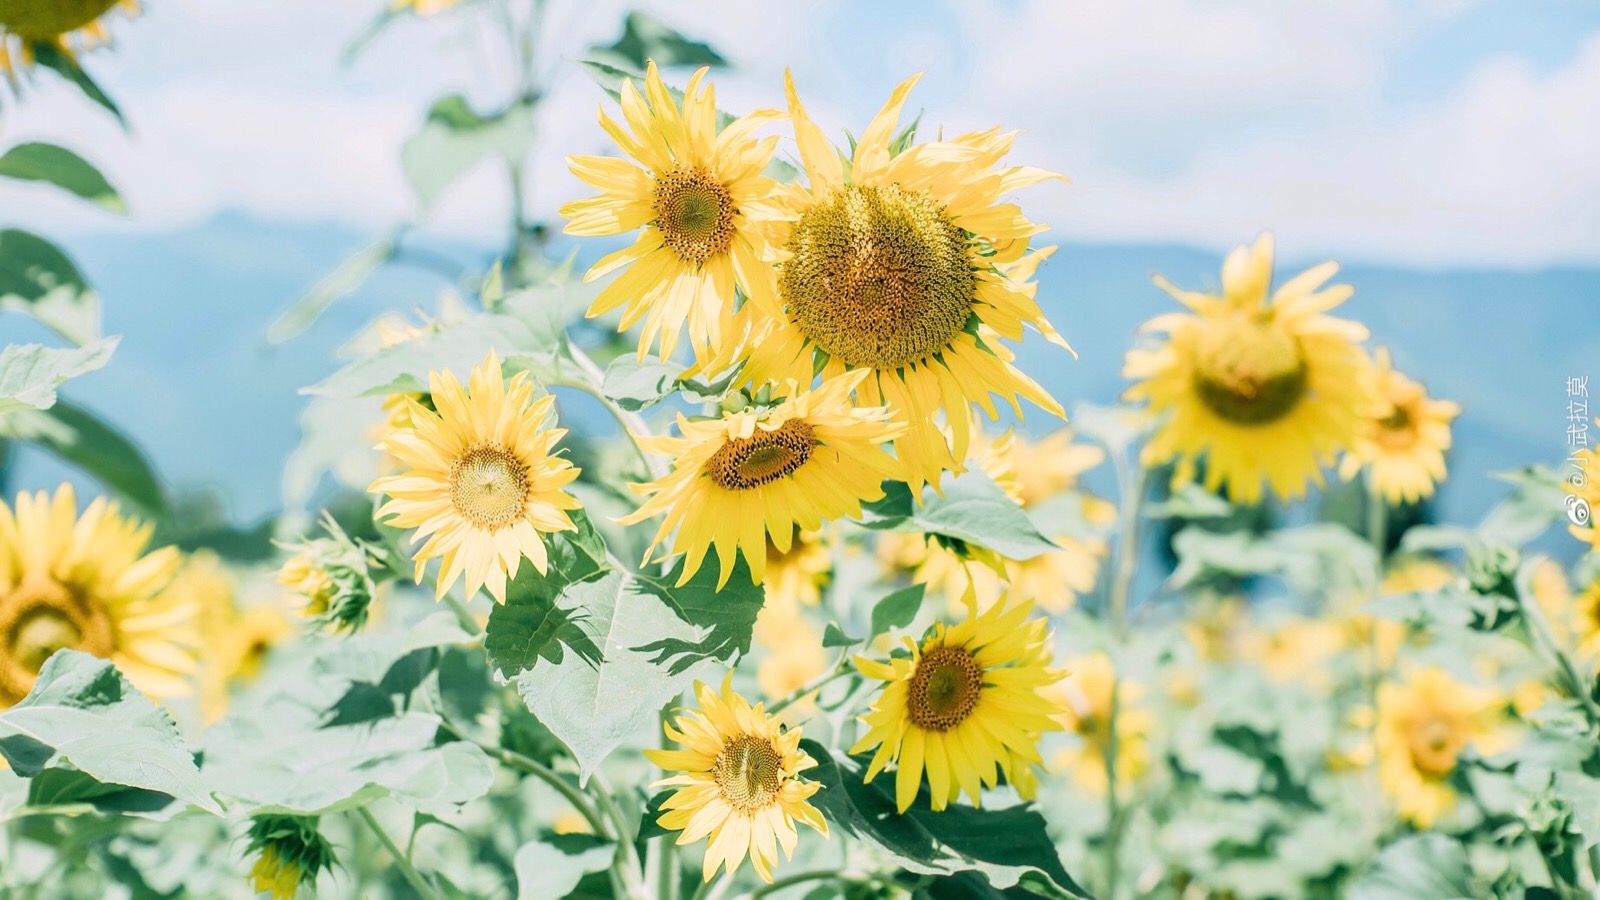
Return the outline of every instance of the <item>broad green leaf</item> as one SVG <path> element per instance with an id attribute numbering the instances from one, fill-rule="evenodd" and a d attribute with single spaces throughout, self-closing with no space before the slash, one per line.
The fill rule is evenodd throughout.
<path id="1" fill-rule="evenodd" d="M 606 368 L 601 390 L 625 410 L 637 412 L 663 400 L 676 390 L 677 378 L 683 367 L 651 358 L 640 362 L 635 355 L 626 353 L 614 359 Z"/>
<path id="2" fill-rule="evenodd" d="M 489 156 L 496 156 L 515 165 L 526 156 L 534 137 L 533 105 L 521 102 L 494 114 L 482 115 L 472 110 L 464 97 L 453 93 L 436 101 L 429 111 L 421 131 L 404 144 L 401 153 L 403 167 L 424 208 L 428 208 L 448 186 Z"/>
<path id="3" fill-rule="evenodd" d="M 885 597 L 874 606 L 871 615 L 871 632 L 869 639 L 886 633 L 895 628 L 904 628 L 910 625 L 919 611 L 924 598 L 925 584 L 914 584 L 909 587 L 899 590 Z"/>
<path id="4" fill-rule="evenodd" d="M 127 213 L 126 203 L 97 168 L 72 151 L 57 145 L 41 142 L 29 142 L 14 146 L 0 157 L 0 176 L 21 180 L 49 183 L 116 213 Z"/>
<path id="5" fill-rule="evenodd" d="M 517 879 L 519 900 L 540 900 L 563 897 L 576 888 L 586 873 L 603 871 L 610 866 L 616 854 L 616 843 L 592 835 L 580 834 L 557 835 L 552 834 L 523 845 L 515 854 L 513 864 Z"/>
<path id="6" fill-rule="evenodd" d="M 822 647 L 829 648 L 850 646 L 861 643 L 861 639 L 852 637 L 844 632 L 837 624 L 829 622 L 825 628 L 822 640 Z"/>
<path id="7" fill-rule="evenodd" d="M 516 577 L 509 583 L 505 603 L 495 605 L 491 610 L 483 642 L 490 664 L 508 678 L 534 667 L 540 659 L 559 665 L 569 650 L 591 665 L 600 664 L 601 654 L 586 629 L 584 609 L 562 605 L 563 599 L 573 599 L 565 590 L 578 582 L 598 577 L 606 567 L 605 546 L 586 515 L 576 510 L 572 515 L 577 531 L 546 536 L 546 545 L 549 556 L 547 572 L 543 576 L 525 560 Z"/>
<path id="8" fill-rule="evenodd" d="M 1493 508 L 1476 528 L 1477 537 L 1487 542 L 1501 543 L 1510 546 L 1520 546 L 1542 535 L 1558 520 L 1565 518 L 1564 500 L 1569 495 L 1564 479 L 1546 465 L 1533 465 L 1506 472 L 1496 473 L 1494 477 L 1514 485 L 1512 494 Z"/>
<path id="9" fill-rule="evenodd" d="M 749 651 L 754 624 L 764 604 L 764 590 L 753 583 L 748 567 L 741 556 L 737 559 L 726 585 L 717 588 L 717 566 L 709 560 L 682 586 L 677 585 L 684 564 L 681 557 L 668 575 L 662 577 L 636 576 L 641 589 L 654 595 L 683 622 L 695 628 L 700 637 L 690 641 L 668 635 L 633 649 L 656 654 L 652 661 L 667 666 L 671 674 L 676 675 L 703 661 L 719 661 L 730 665 Z"/>
<path id="10" fill-rule="evenodd" d="M 106 814 L 146 814 L 159 812 L 171 806 L 174 797 L 160 791 L 103 783 L 80 770 L 65 768 L 47 768 L 30 780 L 27 802 L 32 807 L 41 808 L 64 807 L 87 807 Z"/>
<path id="11" fill-rule="evenodd" d="M 472 369 L 482 363 L 492 349 L 505 361 L 527 361 L 540 353 L 537 334 L 527 323 L 513 316 L 498 314 L 485 314 L 415 339 L 380 349 L 371 356 L 351 362 L 322 382 L 303 391 L 310 394 L 340 398 L 398 393 L 426 393 L 430 372 L 449 370 L 464 384 Z"/>
<path id="12" fill-rule="evenodd" d="M 0 310 L 12 309 L 27 313 L 75 344 L 83 344 L 98 338 L 100 326 L 100 302 L 71 259 L 51 242 L 21 229 L 0 230 Z"/>
<path id="13" fill-rule="evenodd" d="M 598 577 L 572 584 L 563 591 L 561 605 L 578 611 L 602 658 L 597 667 L 575 653 L 565 654 L 559 664 L 544 657 L 516 678 L 517 688 L 533 714 L 572 751 L 584 780 L 597 768 L 601 761 L 627 738 L 655 726 L 657 710 L 679 695 L 695 677 L 692 670 L 673 671 L 641 646 L 670 640 L 688 646 L 702 640 L 703 631 L 689 624 L 665 604 L 653 585 L 613 569 Z"/>
<path id="14" fill-rule="evenodd" d="M 726 60 L 704 42 L 691 40 L 680 32 L 645 13 L 636 10 L 628 12 L 621 37 L 612 46 L 593 46 L 589 52 L 602 59 L 608 59 L 636 70 L 643 70 L 649 60 L 661 67 L 690 66 L 722 67 L 727 65 Z"/>
<path id="15" fill-rule="evenodd" d="M 48 348 L 35 344 L 6 346 L 0 353 L 0 415 L 19 409 L 48 409 L 56 403 L 56 388 L 67 380 L 99 369 L 107 363 L 120 338 L 110 336 L 79 348 L 65 349 Z"/>
<path id="16" fill-rule="evenodd" d="M 302 333 L 334 303 L 357 290 L 375 270 L 393 259 L 397 251 L 400 232 L 396 229 L 378 241 L 363 248 L 350 255 L 275 320 L 268 330 L 267 339 L 272 344 L 282 343 Z"/>
<path id="17" fill-rule="evenodd" d="M 866 505 L 861 524 L 873 529 L 936 534 L 993 550 L 1010 559 L 1025 560 L 1060 549 L 1043 535 L 1018 504 L 1009 497 L 984 473 L 972 470 L 957 476 L 944 485 L 942 496 L 928 488 L 920 507 L 914 503 L 907 485 L 902 482 L 884 482 L 885 498 Z"/>
<path id="18" fill-rule="evenodd" d="M 33 43 L 31 47 L 36 62 L 39 66 L 53 70 L 80 90 L 86 97 L 112 114 L 125 129 L 127 124 L 117 105 L 83 69 L 70 54 L 48 43 Z"/>
<path id="19" fill-rule="evenodd" d="M 1433 900 L 1451 900 L 1484 896 L 1473 884 L 1466 849 L 1457 841 L 1439 833 L 1403 837 L 1383 849 L 1370 870 L 1350 887 L 1348 895 L 1352 900 L 1413 900 L 1424 897 Z"/>
<path id="20" fill-rule="evenodd" d="M 838 831 L 891 855 L 898 864 L 915 873 L 947 876 L 969 871 L 983 875 L 994 889 L 1019 886 L 1045 897 L 1075 898 L 1088 896 L 1067 873 L 1054 843 L 1046 832 L 1045 820 L 1031 804 L 998 809 L 952 805 L 942 812 L 931 812 L 926 788 L 905 814 L 897 813 L 893 778 L 880 777 L 864 785 L 865 760 L 834 752 L 812 740 L 803 740 L 800 747 L 819 763 L 807 775 L 824 786 L 812 800 Z"/>
<path id="21" fill-rule="evenodd" d="M 108 662 L 84 653 L 63 649 L 47 660 L 28 696 L 0 714 L 0 751 L 19 774 L 37 777 L 48 763 L 68 765 L 102 783 L 158 792 L 213 812 L 221 811 L 204 787 L 192 756 L 185 748 L 176 726 L 164 711 L 140 693 Z"/>
<path id="22" fill-rule="evenodd" d="M 46 410 L 20 409 L 0 418 L 0 437 L 38 445 L 65 461 L 86 471 L 112 490 L 152 515 L 163 516 L 168 508 L 165 493 L 150 464 L 140 449 L 121 433 L 82 408 L 60 401 Z"/>

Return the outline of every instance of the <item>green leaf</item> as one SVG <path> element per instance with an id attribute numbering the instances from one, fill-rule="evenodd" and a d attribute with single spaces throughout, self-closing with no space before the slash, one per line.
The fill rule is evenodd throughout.
<path id="1" fill-rule="evenodd" d="M 589 51 L 602 59 L 609 59 L 621 65 L 642 71 L 652 59 L 659 67 L 690 66 L 723 67 L 728 62 L 706 43 L 689 39 L 680 32 L 645 13 L 635 10 L 627 13 L 622 36 L 610 46 L 594 46 Z"/>
<path id="2" fill-rule="evenodd" d="M 676 793 L 675 787 L 659 791 L 647 800 L 641 820 L 637 835 L 638 840 L 643 841 L 652 838 L 674 833 L 660 826 L 658 820 L 665 812 L 664 803 Z"/>
<path id="3" fill-rule="evenodd" d="M 565 654 L 559 663 L 543 657 L 516 678 L 517 688 L 533 714 L 570 749 L 577 761 L 582 779 L 586 779 L 606 756 L 630 736 L 654 727 L 658 710 L 682 692 L 694 678 L 693 671 L 670 669 L 641 646 L 670 640 L 688 646 L 701 639 L 701 632 L 666 605 L 656 585 L 612 568 L 595 578 L 572 584 L 562 592 L 561 605 L 578 612 L 601 655 L 598 667 L 576 654 Z"/>
<path id="4" fill-rule="evenodd" d="M 584 628 L 584 610 L 560 604 L 567 588 L 578 582 L 598 577 L 606 567 L 605 546 L 587 516 L 576 510 L 571 515 L 577 531 L 547 536 L 546 545 L 549 558 L 547 573 L 542 576 L 526 561 L 508 587 L 505 602 L 491 609 L 483 642 L 490 664 L 508 678 L 534 667 L 540 659 L 560 665 L 569 649 L 590 665 L 599 665 L 602 654 Z"/>
<path id="5" fill-rule="evenodd" d="M 82 408 L 60 401 L 47 410 L 20 409 L 0 418 L 0 436 L 40 446 L 64 461 L 80 468 L 129 501 L 153 516 L 164 516 L 168 505 L 164 491 L 149 462 L 138 447 L 121 433 Z"/>
<path id="6" fill-rule="evenodd" d="M 527 154 L 534 138 L 534 106 L 528 103 L 519 103 L 495 114 L 481 115 L 473 110 L 462 95 L 452 94 L 439 99 L 429 110 L 422 129 L 402 146 L 401 156 L 403 167 L 424 208 L 430 207 L 444 190 L 487 157 L 496 156 L 511 164 L 518 164 Z"/>
<path id="7" fill-rule="evenodd" d="M 216 813 L 221 811 L 202 784 L 193 756 L 185 749 L 176 726 L 164 711 L 137 691 L 110 663 L 78 651 L 60 650 L 46 661 L 30 694 L 0 715 L 0 751 L 19 774 L 36 778 L 47 763 L 66 764 L 101 783 L 158 792 Z"/>
<path id="8" fill-rule="evenodd" d="M 32 43 L 32 47 L 36 64 L 56 72 L 80 90 L 86 97 L 112 114 L 125 129 L 127 124 L 118 106 L 82 68 L 71 55 L 48 43 Z"/>
<path id="9" fill-rule="evenodd" d="M 869 639 L 886 633 L 895 628 L 904 628 L 910 625 L 919 611 L 924 598 L 925 584 L 915 584 L 891 594 L 879 601 L 874 607 L 871 614 L 871 632 Z"/>
<path id="10" fill-rule="evenodd" d="M 100 326 L 100 302 L 70 258 L 51 242 L 26 231 L 7 229 L 0 231 L 0 310 L 13 309 L 29 314 L 74 344 L 84 344 L 98 337 Z"/>
<path id="11" fill-rule="evenodd" d="M 616 843 L 592 835 L 580 834 L 558 835 L 551 834 L 522 846 L 515 854 L 513 864 L 517 879 L 519 900 L 541 900 L 563 897 L 576 888 L 585 874 L 607 870 L 616 854 Z"/>
<path id="12" fill-rule="evenodd" d="M 1010 559 L 1025 560 L 1060 549 L 1043 535 L 1017 503 L 1009 497 L 984 473 L 972 470 L 955 477 L 945 485 L 942 496 L 928 489 L 919 508 L 914 502 L 904 482 L 884 482 L 885 499 L 864 505 L 863 525 L 871 529 L 937 534 L 993 550 Z"/>
<path id="13" fill-rule="evenodd" d="M 1348 895 L 1352 900 L 1411 900 L 1424 897 L 1439 900 L 1483 896 L 1472 884 L 1470 866 L 1465 848 L 1457 841 L 1444 835 L 1426 834 L 1404 837 L 1383 849 L 1379 854 L 1372 869 L 1350 887 Z"/>
<path id="14" fill-rule="evenodd" d="M 34 344 L 6 346 L 0 353 L 0 415 L 18 409 L 48 409 L 56 403 L 56 388 L 67 380 L 99 369 L 107 363 L 120 338 L 111 336 L 74 349 L 56 349 Z"/>
<path id="15" fill-rule="evenodd" d="M 97 168 L 72 151 L 58 145 L 41 142 L 30 142 L 14 146 L 0 158 L 0 176 L 23 180 L 49 183 L 116 213 L 127 213 L 126 203 Z"/>
<path id="16" fill-rule="evenodd" d="M 861 643 L 861 639 L 849 636 L 837 624 L 830 622 L 825 627 L 822 643 L 823 648 L 844 647 Z"/>
<path id="17" fill-rule="evenodd" d="M 677 378 L 683 367 L 651 358 L 640 362 L 635 354 L 625 353 L 612 361 L 606 368 L 601 388 L 604 394 L 626 410 L 636 412 L 655 404 L 673 393 L 677 386 Z"/>
<path id="18" fill-rule="evenodd" d="M 668 575 L 660 578 L 637 575 L 640 589 L 654 595 L 683 622 L 695 628 L 700 637 L 694 641 L 666 636 L 633 649 L 656 654 L 652 661 L 667 666 L 670 673 L 676 675 L 701 662 L 714 660 L 730 664 L 749 651 L 754 624 L 764 604 L 764 590 L 753 582 L 748 566 L 740 555 L 724 587 L 716 587 L 718 567 L 709 560 L 685 584 L 678 586 L 684 562 L 681 557 Z"/>
<path id="19" fill-rule="evenodd" d="M 949 876 L 968 871 L 980 874 L 997 890 L 1020 886 L 1046 897 L 1075 898 L 1088 896 L 1067 873 L 1041 815 L 1032 804 L 997 809 L 952 805 L 942 812 L 931 812 L 926 787 L 906 814 L 897 813 L 893 778 L 882 777 L 864 785 L 865 760 L 833 751 L 811 740 L 803 740 L 800 747 L 819 764 L 807 774 L 824 787 L 812 799 L 831 825 L 866 844 L 889 854 L 905 869 L 922 874 Z"/>
<path id="20" fill-rule="evenodd" d="M 1483 542 L 1519 546 L 1529 542 L 1546 532 L 1556 521 L 1565 517 L 1564 499 L 1569 495 L 1565 480 L 1547 465 L 1533 465 L 1506 472 L 1495 473 L 1494 477 L 1514 485 L 1512 494 L 1493 508 L 1476 528 L 1477 535 Z"/>
<path id="21" fill-rule="evenodd" d="M 334 303 L 357 290 L 374 271 L 394 258 L 398 248 L 399 231 L 394 231 L 382 239 L 357 251 L 346 258 L 331 272 L 325 276 L 278 318 L 268 329 L 267 340 L 274 344 L 282 343 L 302 333 Z"/>
<path id="22" fill-rule="evenodd" d="M 171 806 L 174 797 L 160 791 L 103 783 L 78 769 L 64 768 L 47 768 L 30 780 L 27 798 L 29 806 L 42 808 L 88 806 L 99 812 L 110 814 L 134 814 L 159 812 Z"/>

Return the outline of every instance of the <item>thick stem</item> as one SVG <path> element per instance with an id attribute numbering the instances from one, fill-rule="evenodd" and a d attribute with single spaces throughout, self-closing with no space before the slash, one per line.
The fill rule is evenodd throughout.
<path id="1" fill-rule="evenodd" d="M 1106 612 L 1115 650 L 1119 650 L 1126 640 L 1129 601 L 1140 549 L 1139 534 L 1140 513 L 1146 491 L 1148 471 L 1136 454 L 1130 460 L 1114 456 L 1121 495 L 1116 564 L 1108 594 Z M 1115 900 L 1120 880 L 1120 851 L 1124 819 L 1117 774 L 1117 765 L 1120 748 L 1119 719 L 1121 708 L 1121 690 L 1120 661 L 1113 659 L 1111 693 L 1106 725 L 1105 770 L 1107 785 L 1107 828 L 1104 846 L 1104 864 L 1106 876 L 1106 897 Z"/>
<path id="2" fill-rule="evenodd" d="M 421 897 L 427 900 L 438 900 L 439 895 L 415 868 L 409 859 L 377 821 L 368 807 L 363 806 L 356 810 L 357 814 L 391 854 L 405 879 Z"/>

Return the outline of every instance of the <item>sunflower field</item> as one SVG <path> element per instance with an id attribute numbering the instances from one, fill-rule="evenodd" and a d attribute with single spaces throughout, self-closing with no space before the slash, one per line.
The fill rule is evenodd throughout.
<path id="1" fill-rule="evenodd" d="M 1040 384 L 1043 369 L 1075 365 L 1073 313 L 1037 288 L 1055 250 L 1028 197 L 1067 179 L 1012 152 L 1020 121 L 957 132 L 919 104 L 910 71 L 867 121 L 828 121 L 826 100 L 796 76 L 769 85 L 770 109 L 718 103 L 719 50 L 644 13 L 628 14 L 612 45 L 566 46 L 538 0 L 397 0 L 349 43 L 353 58 L 395 26 L 472 26 L 516 65 L 494 108 L 443 95 L 399 155 L 424 207 L 487 158 L 504 174 L 513 212 L 500 246 L 425 309 L 393 308 L 357 333 L 308 396 L 302 439 L 286 474 L 315 513 L 238 528 L 160 482 L 141 447 L 71 396 L 119 347 L 100 327 L 100 301 L 61 245 L 30 230 L 27 207 L 0 210 L 0 330 L 27 316 L 53 336 L 0 351 L 0 898 L 851 898 L 1578 898 L 1600 891 L 1600 533 L 1588 519 L 1600 469 L 1586 444 L 1507 473 L 1446 471 L 1454 421 L 1472 397 L 1442 398 L 1395 366 L 1405 355 L 1341 308 L 1355 291 L 1334 262 L 1279 272 L 1270 232 L 1248 240 L 1204 271 L 1167 271 L 1125 289 L 1166 292 L 1166 308 L 1124 346 L 1120 395 L 1057 397 Z M 97 57 L 138 38 L 140 11 L 127 0 L 0 0 L 1 113 L 47 99 L 137 121 L 91 73 Z M 291 355 L 305 330 L 376 272 L 432 259 L 427 240 L 399 222 L 285 309 L 262 340 Z M 81 148 L 0 136 L 0 178 L 51 186 L 110 216 L 124 198 Z M 554 70 L 586 73 L 598 111 L 581 146 L 552 148 L 536 124 Z M 586 189 L 541 221 L 521 202 L 530 153 L 556 152 Z M 1507 481 L 1507 497 L 1479 522 L 1439 522 L 1430 500 L 1446 478 Z M 52 457 L 74 474 L 35 484 L 9 463 L 25 452 Z M 1587 379 L 1571 378 L 1561 402 L 1587 411 Z"/>

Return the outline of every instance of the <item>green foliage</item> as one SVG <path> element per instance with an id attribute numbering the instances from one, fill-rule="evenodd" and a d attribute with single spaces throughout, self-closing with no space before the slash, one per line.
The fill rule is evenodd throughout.
<path id="1" fill-rule="evenodd" d="M 517 880 L 517 895 L 520 900 L 540 900 L 565 896 L 576 888 L 585 874 L 605 871 L 615 855 L 615 842 L 583 834 L 547 835 L 540 840 L 527 843 L 517 850 L 514 862 Z"/>
<path id="2" fill-rule="evenodd" d="M 439 99 L 430 107 L 421 131 L 405 143 L 401 153 L 403 168 L 424 209 L 430 207 L 451 184 L 487 158 L 498 158 L 508 165 L 516 165 L 528 153 L 534 138 L 533 105 L 521 101 L 495 113 L 481 114 L 473 110 L 464 97 L 454 94 Z"/>
<path id="3" fill-rule="evenodd" d="M 69 257 L 49 241 L 21 229 L 0 229 L 0 310 L 13 309 L 27 313 L 74 344 L 85 344 L 99 336 L 100 306 L 98 299 Z"/>
<path id="4" fill-rule="evenodd" d="M 94 166 L 69 149 L 57 145 L 41 142 L 29 142 L 13 146 L 0 157 L 0 177 L 50 184 L 116 213 L 127 213 L 127 206 L 120 195 Z"/>
<path id="5" fill-rule="evenodd" d="M 54 71 L 77 89 L 88 99 L 108 112 L 125 128 L 127 123 L 118 105 L 78 63 L 72 55 L 55 46 L 45 43 L 33 43 L 31 48 L 36 64 Z"/>
<path id="6" fill-rule="evenodd" d="M 47 409 L 18 409 L 0 418 L 0 438 L 34 444 L 88 473 L 147 515 L 158 517 L 166 514 L 168 505 L 163 487 L 143 452 L 124 435 L 85 409 L 69 403 L 59 401 Z"/>
<path id="7" fill-rule="evenodd" d="M 989 549 L 1011 559 L 1025 560 L 1057 549 L 1056 545 L 1042 534 L 1025 512 L 981 471 L 972 470 L 948 480 L 939 494 L 928 488 L 920 503 L 914 501 L 906 484 L 899 482 L 884 482 L 884 499 L 864 505 L 863 524 L 872 529 L 932 534 Z"/>
<path id="8" fill-rule="evenodd" d="M 401 231 L 397 229 L 384 237 L 350 255 L 331 272 L 325 276 L 276 320 L 268 330 L 267 338 L 270 343 L 282 343 L 300 334 L 319 318 L 332 304 L 354 292 L 380 267 L 394 258 L 397 251 Z"/>
<path id="9" fill-rule="evenodd" d="M 727 65 L 727 61 L 706 43 L 689 39 L 680 32 L 645 13 L 635 10 L 627 14 L 622 35 L 611 45 L 590 47 L 591 56 L 640 71 L 652 60 L 660 67 L 688 66 L 705 66 L 718 67 Z"/>
<path id="10" fill-rule="evenodd" d="M 56 403 L 56 389 L 67 380 L 99 369 L 108 362 L 119 338 L 110 336 L 79 348 L 65 349 L 48 348 L 34 344 L 6 346 L 0 353 L 0 415 L 21 409 L 47 410 Z"/>

